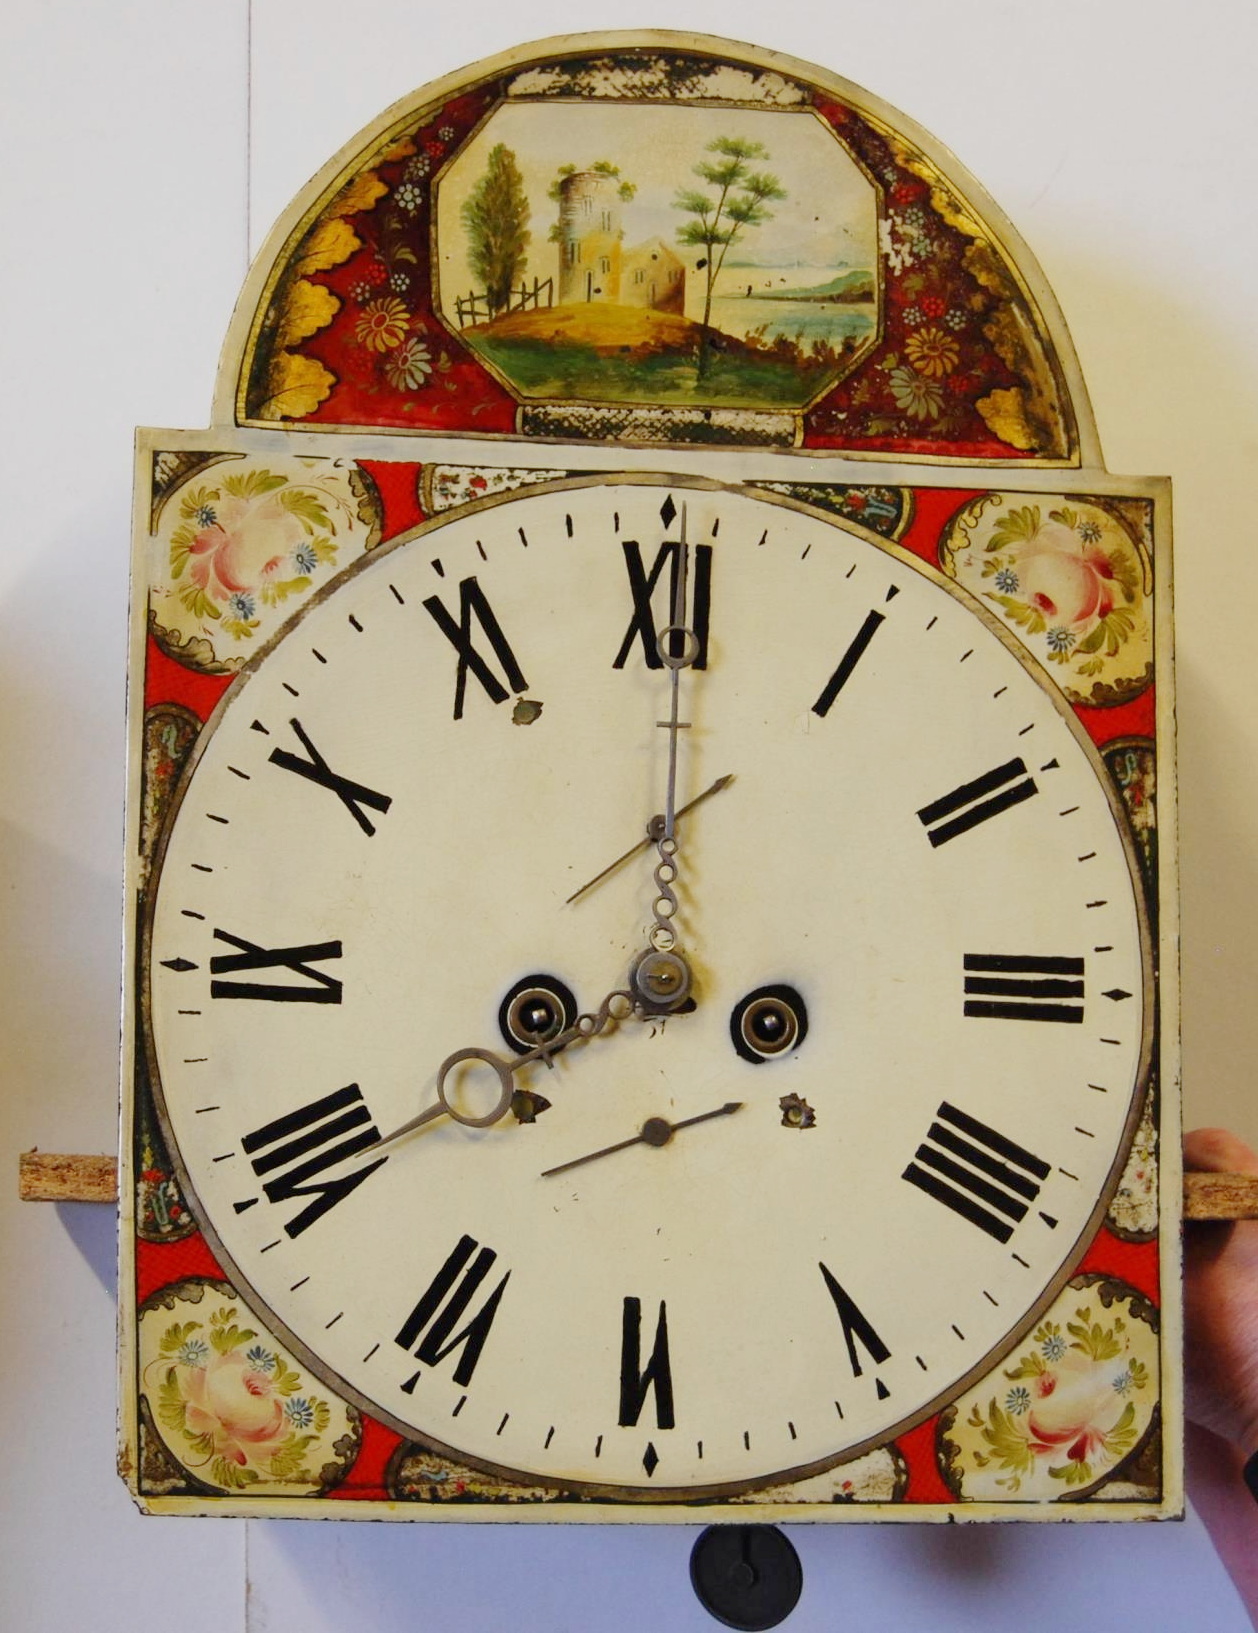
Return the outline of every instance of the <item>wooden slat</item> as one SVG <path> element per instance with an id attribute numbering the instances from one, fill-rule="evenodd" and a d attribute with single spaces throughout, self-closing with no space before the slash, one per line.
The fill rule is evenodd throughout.
<path id="1" fill-rule="evenodd" d="M 32 1151 L 21 1153 L 19 1161 L 19 1198 L 30 1201 L 78 1202 L 116 1202 L 118 1193 L 116 1160 L 109 1156 L 73 1155 Z"/>
<path id="2" fill-rule="evenodd" d="M 1184 1217 L 1190 1220 L 1233 1220 L 1258 1218 L 1258 1177 L 1230 1173 L 1190 1172 L 1185 1174 Z"/>
<path id="3" fill-rule="evenodd" d="M 112 1157 L 30 1152 L 20 1155 L 19 1197 L 28 1201 L 81 1202 L 115 1202 L 117 1198 L 116 1162 Z M 1212 1221 L 1258 1219 L 1258 1177 L 1233 1174 L 1191 1172 L 1184 1174 L 1184 1217 L 1189 1220 Z"/>

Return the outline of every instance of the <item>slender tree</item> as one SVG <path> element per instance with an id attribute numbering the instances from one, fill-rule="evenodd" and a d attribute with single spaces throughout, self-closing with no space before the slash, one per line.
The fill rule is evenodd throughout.
<path id="1" fill-rule="evenodd" d="M 471 265 L 477 278 L 485 283 L 490 319 L 509 307 L 512 285 L 527 265 L 527 249 L 532 237 L 528 229 L 531 211 L 514 153 L 500 142 L 490 150 L 485 171 L 462 205 L 462 218 L 469 236 Z"/>
<path id="2" fill-rule="evenodd" d="M 711 310 L 715 283 L 730 249 L 747 230 L 773 218 L 767 204 L 788 197 L 778 178 L 769 173 L 752 171 L 751 163 L 771 158 L 763 144 L 739 138 L 719 137 L 707 145 L 706 152 L 717 156 L 715 160 L 701 160 L 692 172 L 712 190 L 708 194 L 692 188 L 679 191 L 673 206 L 691 217 L 676 230 L 679 244 L 704 248 L 707 257 L 699 263 L 706 275 L 704 308 L 700 337 L 698 372 L 700 379 L 705 375 L 711 348 Z"/>

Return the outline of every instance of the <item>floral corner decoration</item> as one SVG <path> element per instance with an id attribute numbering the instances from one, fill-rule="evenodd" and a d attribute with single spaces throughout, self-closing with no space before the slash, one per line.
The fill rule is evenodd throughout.
<path id="1" fill-rule="evenodd" d="M 1094 502 L 1044 496 L 1039 502 L 1011 504 L 999 494 L 988 494 L 968 503 L 946 530 L 939 549 L 945 570 L 996 614 L 1056 680 L 1071 701 L 1095 705 L 1123 702 L 1138 694 L 1151 680 L 1152 633 L 1148 605 L 1149 564 L 1134 534 L 1116 513 Z"/>
<path id="2" fill-rule="evenodd" d="M 146 1308 L 141 1321 L 141 1389 L 148 1399 L 163 1443 L 185 1471 L 201 1484 L 223 1492 L 316 1494 L 341 1479 L 351 1463 L 361 1434 L 356 1411 L 337 1399 L 311 1389 L 304 1373 L 252 1320 L 225 1285 L 199 1282 L 164 1291 Z M 208 1313 L 199 1306 L 214 1301 Z"/>
<path id="3" fill-rule="evenodd" d="M 1082 1494 L 1107 1479 L 1143 1440 L 1152 1424 L 1158 1396 L 1158 1342 L 1153 1309 L 1136 1291 L 1112 1280 L 1084 1276 L 1068 1287 L 1014 1355 L 1010 1365 L 995 1370 L 948 1409 L 940 1420 L 938 1446 L 942 1473 L 957 1497 L 973 1500 L 1034 1500 Z"/>

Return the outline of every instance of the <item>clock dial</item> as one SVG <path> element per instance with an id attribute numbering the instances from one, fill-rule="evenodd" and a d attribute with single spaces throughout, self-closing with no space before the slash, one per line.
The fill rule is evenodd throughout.
<path id="1" fill-rule="evenodd" d="M 528 1480 L 651 1496 L 749 1487 L 840 1460 L 919 1418 L 1007 1348 L 1063 1282 L 1111 1187 L 1147 1059 L 1147 945 L 1129 849 L 1097 757 L 1058 696 L 967 599 L 907 553 L 793 506 L 701 484 L 596 478 L 519 493 L 374 553 L 302 613 L 233 685 L 202 741 L 166 841 L 148 934 L 150 1032 L 163 1115 L 206 1228 L 237 1282 L 328 1381 L 413 1437 Z M 584 890 L 665 808 L 672 675 L 679 692 L 676 800 L 678 815 L 674 933 L 693 980 L 692 1005 L 567 1033 L 623 987 L 655 924 L 657 848 L 645 845 Z M 445 1115 L 377 1144 L 432 1105 L 446 1057 L 473 1048 L 513 1063 L 511 1111 L 483 1127 Z M 451 1103 L 469 1120 L 492 1109 L 505 1074 L 465 1060 L 445 1080 Z"/>

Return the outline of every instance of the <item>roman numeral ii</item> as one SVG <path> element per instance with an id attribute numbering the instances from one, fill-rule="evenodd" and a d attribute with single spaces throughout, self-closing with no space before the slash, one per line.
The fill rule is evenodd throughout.
<path id="1" fill-rule="evenodd" d="M 654 1390 L 657 1428 L 672 1429 L 675 1425 L 673 1390 L 669 1352 L 666 1307 L 664 1301 L 660 1302 L 651 1355 L 644 1369 L 641 1364 L 642 1337 L 641 1332 L 642 1313 L 640 1299 L 628 1297 L 623 1300 L 619 1422 L 621 1426 L 636 1426 L 643 1410 L 648 1392 Z"/>
<path id="2" fill-rule="evenodd" d="M 931 845 L 937 848 L 1004 811 L 1034 796 L 1038 791 L 1021 758 L 1016 758 L 957 788 L 919 810 L 917 815 L 925 828 Z"/>

